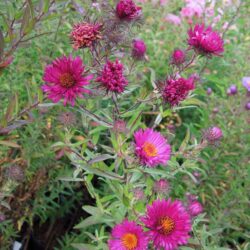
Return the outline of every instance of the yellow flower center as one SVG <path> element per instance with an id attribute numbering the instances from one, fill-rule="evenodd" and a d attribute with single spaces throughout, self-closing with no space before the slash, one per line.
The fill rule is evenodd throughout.
<path id="1" fill-rule="evenodd" d="M 154 144 L 147 142 L 143 145 L 143 149 L 147 156 L 149 157 L 153 157 L 157 155 L 157 149 Z"/>
<path id="2" fill-rule="evenodd" d="M 136 248 L 138 243 L 138 240 L 136 235 L 131 233 L 127 233 L 123 235 L 122 238 L 122 242 L 124 247 L 128 250 L 132 250 Z"/>
<path id="3" fill-rule="evenodd" d="M 61 86 L 68 88 L 72 87 L 75 83 L 75 81 L 73 77 L 70 73 L 65 73 L 61 75 L 59 79 L 60 79 L 60 82 Z"/>
<path id="4" fill-rule="evenodd" d="M 157 225 L 159 228 L 159 232 L 164 235 L 168 235 L 169 234 L 174 230 L 175 226 L 175 222 L 170 217 L 166 216 L 161 218 L 160 218 L 157 224 Z"/>

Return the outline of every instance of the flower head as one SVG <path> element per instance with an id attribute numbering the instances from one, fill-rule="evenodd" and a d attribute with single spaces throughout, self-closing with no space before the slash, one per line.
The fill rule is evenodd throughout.
<path id="1" fill-rule="evenodd" d="M 133 221 L 124 220 L 123 222 L 119 224 L 114 227 L 111 234 L 111 238 L 108 242 L 109 250 L 145 250 L 147 249 L 148 241 L 147 237 L 143 231 L 142 227 L 138 225 Z"/>
<path id="2" fill-rule="evenodd" d="M 212 90 L 210 87 L 208 88 L 207 89 L 207 95 L 211 95 L 213 91 Z"/>
<path id="3" fill-rule="evenodd" d="M 135 143 L 135 151 L 136 155 L 140 158 L 141 164 L 145 165 L 149 167 L 155 167 L 160 164 L 165 165 L 166 165 L 169 159 L 170 159 L 171 149 L 170 145 L 168 144 L 166 139 L 158 132 L 156 132 L 152 129 L 148 128 L 145 130 L 140 129 L 134 133 Z"/>
<path id="4" fill-rule="evenodd" d="M 126 122 L 123 120 L 115 120 L 114 123 L 113 128 L 114 132 L 119 133 L 126 133 L 130 130 L 128 130 Z"/>
<path id="5" fill-rule="evenodd" d="M 25 175 L 23 169 L 18 165 L 14 165 L 16 164 L 12 165 L 6 169 L 6 176 L 12 180 L 17 181 L 23 181 L 25 177 Z"/>
<path id="6" fill-rule="evenodd" d="M 203 212 L 203 207 L 201 203 L 196 200 L 197 201 L 193 201 L 188 204 L 188 212 L 189 212 L 191 216 L 196 216 Z"/>
<path id="7" fill-rule="evenodd" d="M 157 181 L 154 184 L 154 190 L 156 193 L 163 194 L 168 194 L 170 187 L 169 183 L 168 181 L 164 179 L 161 179 Z"/>
<path id="8" fill-rule="evenodd" d="M 246 88 L 249 93 L 250 91 L 250 77 L 243 77 L 242 79 L 242 83 L 245 88 Z"/>
<path id="9" fill-rule="evenodd" d="M 64 105 L 70 103 L 74 107 L 76 97 L 83 98 L 83 93 L 89 93 L 91 92 L 83 87 L 87 85 L 92 78 L 92 74 L 85 77 L 83 75 L 84 71 L 84 67 L 82 61 L 80 57 L 72 58 L 72 56 L 68 57 L 64 56 L 53 61 L 51 65 L 46 66 L 44 74 L 43 79 L 47 84 L 43 85 L 42 88 L 43 91 L 48 94 L 48 98 L 55 102 L 55 103 L 60 101 L 60 99 L 64 99 Z"/>
<path id="10" fill-rule="evenodd" d="M 216 127 L 212 127 L 208 128 L 205 132 L 204 131 L 203 138 L 208 141 L 209 144 L 214 144 L 219 142 L 223 136 L 223 134 L 220 128 Z"/>
<path id="11" fill-rule="evenodd" d="M 223 40 L 218 33 L 212 30 L 211 26 L 205 28 L 204 24 L 196 24 L 193 30 L 192 27 L 188 32 L 189 37 L 188 40 L 188 44 L 192 47 L 199 53 L 203 55 L 207 55 L 209 56 L 213 55 L 220 56 L 224 51 L 224 44 Z"/>
<path id="12" fill-rule="evenodd" d="M 250 110 L 250 102 L 248 102 L 245 104 L 245 108 L 246 110 Z"/>
<path id="13" fill-rule="evenodd" d="M 175 79 L 168 79 L 163 90 L 163 99 L 171 105 L 172 107 L 177 105 L 186 98 L 189 92 L 195 88 L 194 81 L 195 80 L 191 77 L 187 79 L 183 78 Z"/>
<path id="14" fill-rule="evenodd" d="M 76 124 L 76 115 L 74 113 L 67 111 L 69 112 L 61 112 L 63 113 L 59 114 L 58 119 L 61 124 L 65 126 L 71 126 Z"/>
<path id="15" fill-rule="evenodd" d="M 237 86 L 236 85 L 232 85 L 228 88 L 227 93 L 229 95 L 233 95 L 237 94 L 238 90 L 237 91 Z"/>
<path id="16" fill-rule="evenodd" d="M 141 7 L 137 6 L 132 0 L 120 0 L 117 5 L 116 8 L 116 13 L 119 19 L 129 21 L 137 19 L 141 14 Z"/>
<path id="17" fill-rule="evenodd" d="M 138 187 L 137 187 L 133 189 L 134 198 L 137 200 L 141 200 L 145 199 L 145 194 L 142 188 Z"/>
<path id="18" fill-rule="evenodd" d="M 0 223 L 6 220 L 6 218 L 4 214 L 0 213 Z"/>
<path id="19" fill-rule="evenodd" d="M 124 69 L 123 68 L 123 64 L 122 64 L 117 60 L 114 62 L 112 62 L 108 60 L 104 66 L 104 67 L 101 74 L 96 80 L 96 81 L 101 83 L 107 90 L 108 91 L 119 93 L 122 93 L 127 85 L 128 85 L 128 82 L 123 73 Z"/>
<path id="20" fill-rule="evenodd" d="M 95 24 L 83 22 L 84 23 L 79 23 L 74 25 L 73 29 L 70 35 L 71 39 L 73 42 L 73 48 L 77 50 L 77 49 L 82 48 L 88 47 L 92 47 L 96 41 L 102 38 L 101 35 L 101 29 L 102 25 L 100 24 Z"/>
<path id="21" fill-rule="evenodd" d="M 179 245 L 187 244 L 189 237 L 189 233 L 191 230 L 191 220 L 189 215 L 182 203 L 182 202 L 177 200 L 172 202 L 170 199 L 166 200 L 155 200 L 152 204 L 147 206 L 147 210 L 146 215 L 142 220 L 147 228 L 149 228 L 149 236 L 153 241 L 156 250 L 164 249 L 165 250 L 170 250 L 177 249 Z"/>
<path id="22" fill-rule="evenodd" d="M 176 49 L 172 54 L 172 63 L 176 65 L 179 65 L 185 62 L 186 56 L 185 52 L 184 51 L 180 49 Z"/>
<path id="23" fill-rule="evenodd" d="M 146 48 L 147 49 L 145 44 L 143 40 L 138 39 L 134 39 L 136 40 L 133 40 L 132 55 L 134 58 L 140 60 L 144 58 L 146 52 Z"/>

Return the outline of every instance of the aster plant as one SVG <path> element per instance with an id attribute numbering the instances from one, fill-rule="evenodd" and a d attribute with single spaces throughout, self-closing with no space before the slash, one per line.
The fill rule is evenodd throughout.
<path id="1" fill-rule="evenodd" d="M 114 5 L 104 2 L 99 6 L 101 10 L 94 20 L 92 17 L 73 24 L 67 41 L 73 52 L 52 59 L 44 70 L 42 90 L 46 98 L 59 106 L 65 106 L 66 111 L 60 113 L 58 119 L 65 134 L 65 140 L 52 146 L 56 153 L 56 160 L 60 161 L 66 155 L 75 169 L 72 180 L 84 182 L 91 196 L 97 202 L 97 207 L 82 206 L 91 216 L 75 227 L 83 228 L 87 225 L 105 224 L 106 240 L 102 245 L 111 250 L 137 250 L 156 249 L 173 250 L 188 243 L 192 235 L 192 221 L 203 212 L 203 206 L 197 201 L 192 201 L 185 206 L 185 201 L 179 200 L 170 179 L 181 173 L 191 174 L 179 163 L 193 158 L 194 163 L 198 162 L 198 154 L 207 146 L 220 141 L 223 132 L 217 127 L 210 128 L 203 135 L 199 144 L 189 147 L 183 142 L 178 150 L 169 132 L 160 124 L 166 112 L 172 117 L 179 107 L 185 108 L 185 102 L 191 99 L 200 75 L 192 68 L 198 62 L 201 56 L 221 56 L 224 50 L 222 37 L 210 27 L 206 28 L 203 24 L 197 24 L 187 32 L 187 42 L 183 44 L 182 48 L 169 51 L 169 58 L 164 80 L 157 76 L 152 83 L 154 88 L 145 87 L 138 76 L 137 65 L 141 66 L 148 61 L 146 54 L 148 48 L 147 42 L 135 35 L 134 31 L 142 17 L 143 8 L 132 0 L 119 0 Z M 108 185 L 98 195 L 95 179 Z M 78 131 L 74 126 L 81 116 L 84 131 Z M 157 113 L 157 118 L 145 114 Z M 135 96 L 135 103 L 131 102 L 131 96 Z M 110 194 L 111 194 L 100 200 L 100 196 Z"/>

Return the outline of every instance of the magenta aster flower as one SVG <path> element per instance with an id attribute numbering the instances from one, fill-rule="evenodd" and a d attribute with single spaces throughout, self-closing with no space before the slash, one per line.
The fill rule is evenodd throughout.
<path id="1" fill-rule="evenodd" d="M 250 77 L 243 77 L 242 79 L 242 83 L 245 88 L 246 88 L 249 93 L 250 91 Z"/>
<path id="2" fill-rule="evenodd" d="M 122 64 L 117 60 L 114 62 L 112 62 L 108 60 L 104 66 L 104 67 L 101 74 L 96 80 L 96 81 L 101 83 L 107 90 L 108 91 L 119 93 L 121 93 L 125 90 L 124 89 L 128 84 L 128 82 L 123 73 L 124 69 L 123 68 L 123 64 Z"/>
<path id="3" fill-rule="evenodd" d="M 140 158 L 141 164 L 145 165 L 149 167 L 154 167 L 160 164 L 165 165 L 166 165 L 168 161 L 170 158 L 171 152 L 171 148 L 167 141 L 159 132 L 155 132 L 152 128 L 147 128 L 147 129 L 143 131 L 142 129 L 139 130 L 134 133 L 135 143 L 135 151 L 136 155 Z"/>
<path id="4" fill-rule="evenodd" d="M 186 56 L 185 52 L 184 51 L 180 49 L 176 49 L 172 54 L 172 56 L 171 60 L 173 64 L 178 65 L 179 65 L 185 62 Z"/>
<path id="5" fill-rule="evenodd" d="M 114 227 L 111 234 L 111 238 L 108 242 L 109 250 L 145 250 L 147 249 L 148 241 L 147 237 L 143 231 L 142 227 L 138 225 L 133 221 L 124 220 L 123 222 L 119 224 Z"/>
<path id="6" fill-rule="evenodd" d="M 120 19 L 128 21 L 136 19 L 141 15 L 141 7 L 137 6 L 132 0 L 120 0 L 117 5 L 116 8 L 116 13 L 117 15 Z"/>
<path id="7" fill-rule="evenodd" d="M 68 57 L 64 56 L 53 61 L 51 65 L 46 66 L 44 74 L 43 79 L 47 84 L 43 85 L 42 88 L 43 91 L 48 94 L 48 98 L 55 102 L 55 103 L 60 101 L 60 99 L 64 99 L 64 105 L 70 103 L 73 107 L 77 97 L 83 98 L 82 93 L 89 93 L 91 92 L 83 87 L 89 84 L 89 82 L 92 78 L 93 75 L 83 76 L 84 71 L 84 67 L 81 58 L 77 56 L 74 60 L 71 55 Z"/>
<path id="8" fill-rule="evenodd" d="M 205 28 L 204 24 L 196 24 L 193 30 L 192 27 L 188 32 L 189 37 L 188 40 L 188 44 L 192 47 L 199 53 L 203 55 L 208 55 L 208 56 L 212 55 L 221 56 L 224 51 L 224 44 L 223 40 L 220 35 L 216 32 L 212 30 L 211 26 Z"/>
<path id="9" fill-rule="evenodd" d="M 137 39 L 135 39 L 134 41 L 133 39 L 132 55 L 134 58 L 139 60 L 144 58 L 146 52 L 146 48 L 147 49 L 145 44 L 143 40 Z"/>
<path id="10" fill-rule="evenodd" d="M 186 98 L 189 92 L 195 88 L 194 82 L 194 78 L 192 77 L 191 77 L 187 79 L 183 78 L 173 79 L 168 79 L 163 90 L 163 99 L 171 105 L 172 107 L 177 105 Z"/>
<path id="11" fill-rule="evenodd" d="M 172 202 L 169 198 L 168 200 L 155 200 L 152 204 L 147 206 L 147 210 L 146 215 L 142 220 L 147 228 L 149 229 L 148 234 L 150 239 L 152 239 L 154 245 L 156 250 L 172 250 L 177 249 L 179 245 L 183 245 L 188 243 L 189 235 L 190 230 L 191 232 L 191 221 L 190 216 L 183 205 L 182 202 L 177 200 Z"/>
<path id="12" fill-rule="evenodd" d="M 196 216 L 203 212 L 203 207 L 200 202 L 196 201 L 193 201 L 189 203 L 188 206 L 188 212 L 189 212 L 191 216 Z"/>
<path id="13" fill-rule="evenodd" d="M 102 25 L 100 24 L 95 24 L 83 22 L 84 23 L 75 24 L 72 31 L 70 35 L 71 40 L 73 41 L 73 48 L 76 49 L 88 47 L 92 47 L 96 41 L 102 38 L 101 36 L 101 32 L 100 30 Z"/>

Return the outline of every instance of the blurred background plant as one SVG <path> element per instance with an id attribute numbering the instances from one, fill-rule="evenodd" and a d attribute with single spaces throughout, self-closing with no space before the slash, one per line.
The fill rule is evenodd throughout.
<path id="1" fill-rule="evenodd" d="M 0 105 L 0 249 L 10 249 L 15 240 L 21 241 L 26 249 L 107 249 L 107 242 L 111 228 L 129 214 L 144 212 L 146 204 L 157 197 L 164 198 L 169 197 L 181 199 L 187 203 L 190 194 L 197 196 L 205 211 L 194 220 L 192 238 L 188 245 L 180 249 L 249 249 L 249 170 L 250 164 L 249 153 L 249 111 L 245 106 L 250 101 L 249 93 L 240 80 L 249 74 L 249 21 L 250 8 L 246 1 L 206 1 L 204 6 L 201 2 L 195 7 L 183 1 L 136 1 L 143 8 L 144 22 L 132 29 L 134 37 L 143 39 L 147 47 L 145 61 L 134 63 L 130 56 L 130 42 L 125 39 L 123 49 L 115 56 L 127 62 L 129 75 L 129 87 L 125 93 L 125 98 L 119 100 L 119 106 L 125 110 L 131 108 L 131 103 L 138 105 L 120 117 L 127 122 L 113 126 L 113 105 L 108 96 L 89 98 L 84 102 L 88 109 L 96 109 L 95 115 L 100 115 L 110 122 L 112 126 L 106 126 L 85 111 L 80 112 L 75 108 L 66 108 L 60 105 L 45 102 L 41 89 L 43 68 L 58 56 L 71 53 L 78 54 L 71 49 L 69 35 L 73 25 L 87 18 L 93 19 L 102 15 L 101 2 L 52 0 L 34 1 L 12 1 L 0 2 L 0 72 L 1 76 Z M 198 62 L 193 63 L 185 73 L 185 78 L 194 72 L 198 72 L 195 94 L 173 109 L 157 108 L 161 103 L 141 102 L 156 86 L 157 80 L 162 80 L 172 71 L 168 64 L 173 50 L 177 48 L 182 49 L 186 41 L 188 27 L 198 22 L 204 22 L 223 32 L 225 43 L 224 57 L 208 59 L 204 57 Z M 119 169 L 124 163 L 119 153 L 130 151 L 130 142 L 123 143 L 138 127 L 153 126 L 168 138 L 174 153 L 167 168 L 152 169 L 148 168 L 125 170 L 124 175 L 132 173 L 129 183 L 122 184 Z M 202 152 L 198 147 L 204 129 L 216 125 L 223 130 L 223 139 L 218 147 L 206 147 Z M 83 60 L 86 65 L 90 64 L 92 56 L 83 49 Z M 227 90 L 233 84 L 237 86 L 236 94 L 228 94 Z M 129 72 L 131 67 L 136 74 Z M 158 180 L 164 180 L 157 186 Z"/>

